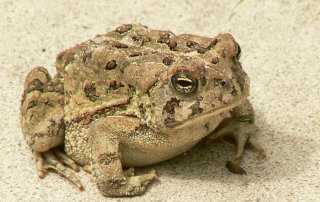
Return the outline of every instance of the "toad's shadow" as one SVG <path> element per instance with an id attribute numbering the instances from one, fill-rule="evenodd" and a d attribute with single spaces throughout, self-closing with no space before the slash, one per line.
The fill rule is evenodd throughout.
<path id="1" fill-rule="evenodd" d="M 168 161 L 148 167 L 142 170 L 153 168 L 157 170 L 161 180 L 161 176 L 170 178 L 173 177 L 187 180 L 192 179 L 199 179 L 207 181 L 218 181 L 222 183 L 231 183 L 234 179 L 245 178 L 258 178 L 263 181 L 274 181 L 283 178 L 293 178 L 311 167 L 311 163 L 310 159 L 320 145 L 306 135 L 300 134 L 289 134 L 279 128 L 263 123 L 259 133 L 258 142 L 262 145 L 265 150 L 267 155 L 267 159 L 258 159 L 256 154 L 247 150 L 245 151 L 244 158 L 241 165 L 246 171 L 247 175 L 242 176 L 230 173 L 225 166 L 225 163 L 232 158 L 235 153 L 235 147 L 218 142 L 209 146 L 205 146 L 201 142 L 186 153 L 178 156 Z"/>

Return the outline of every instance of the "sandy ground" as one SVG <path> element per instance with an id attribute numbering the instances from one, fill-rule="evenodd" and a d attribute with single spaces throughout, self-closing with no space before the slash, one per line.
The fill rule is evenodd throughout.
<path id="1" fill-rule="evenodd" d="M 231 175 L 224 166 L 225 162 L 233 156 L 233 148 L 225 145 L 217 144 L 207 147 L 198 146 L 187 153 L 171 160 L 145 169 L 139 169 L 140 172 L 153 168 L 157 170 L 160 177 L 143 196 L 120 200 L 145 201 L 313 201 L 320 198 L 320 101 L 320 0 L 272 0 L 266 1 L 246 0 L 231 12 L 237 1 L 202 0 L 198 1 L 118 0 L 100 1 L 81 1 L 75 0 L 50 2 L 43 0 L 0 0 L 0 129 L 0 201 L 97 201 L 118 200 L 104 198 L 98 191 L 91 176 L 83 171 L 78 174 L 85 186 L 85 191 L 81 192 L 66 180 L 53 173 L 48 174 L 43 180 L 38 179 L 32 155 L 25 143 L 19 123 L 19 107 L 24 78 L 34 66 L 43 65 L 53 72 L 55 57 L 58 52 L 75 44 L 110 30 L 123 23 L 141 23 L 153 28 L 171 30 L 176 33 L 191 33 L 209 36 L 214 36 L 220 32 L 230 32 L 241 45 L 243 66 L 251 78 L 251 99 L 257 115 L 257 124 L 260 128 L 259 141 L 266 151 L 268 158 L 259 161 L 254 153 L 246 152 L 243 165 L 248 174 L 244 176 Z"/>

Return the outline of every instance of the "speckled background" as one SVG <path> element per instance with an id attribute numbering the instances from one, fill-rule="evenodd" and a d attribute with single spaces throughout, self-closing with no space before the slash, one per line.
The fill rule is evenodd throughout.
<path id="1" fill-rule="evenodd" d="M 104 201 L 121 199 L 107 199 L 100 195 L 90 175 L 82 171 L 78 174 L 85 186 L 85 191 L 81 192 L 66 180 L 53 173 L 48 174 L 43 180 L 38 179 L 33 158 L 23 139 L 19 123 L 19 107 L 24 77 L 34 66 L 41 65 L 49 68 L 50 72 L 54 72 L 55 57 L 58 52 L 75 44 L 110 30 L 123 23 L 142 23 L 152 28 L 171 30 L 176 33 L 190 33 L 210 36 L 214 36 L 220 32 L 231 32 L 242 47 L 242 60 L 243 66 L 251 78 L 251 100 L 256 111 L 258 125 L 260 129 L 259 141 L 266 151 L 268 156 L 266 160 L 258 160 L 255 154 L 246 151 L 243 166 L 248 174 L 244 176 L 231 175 L 224 166 L 225 162 L 233 156 L 233 147 L 220 144 L 215 144 L 208 147 L 198 146 L 187 153 L 171 160 L 145 169 L 155 168 L 159 174 L 159 180 L 153 183 L 144 196 L 120 200 L 145 201 L 313 201 L 320 198 L 320 68 L 320 0 L 271 0 L 267 1 L 253 0 L 246 0 L 233 10 L 237 1 L 205 0 L 189 1 L 127 0 L 84 1 L 74 0 L 65 1 L 25 0 L 0 0 L 0 149 L 0 201 Z"/>

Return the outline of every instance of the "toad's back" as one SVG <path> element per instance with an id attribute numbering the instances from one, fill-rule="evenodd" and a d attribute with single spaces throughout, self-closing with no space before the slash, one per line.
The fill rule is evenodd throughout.
<path id="1" fill-rule="evenodd" d="M 64 83 L 65 99 L 66 106 L 65 107 L 66 121 L 71 121 L 76 119 L 80 119 L 86 114 L 109 109 L 114 105 L 121 106 L 125 106 L 136 93 L 144 94 L 156 81 L 158 76 L 171 65 L 199 65 L 214 66 L 218 57 L 224 49 L 224 47 L 219 48 L 218 39 L 215 39 L 187 34 L 176 36 L 170 31 L 151 30 L 142 25 L 122 25 L 115 30 L 104 35 L 97 35 L 93 40 L 89 40 L 64 51 L 58 55 L 56 64 L 59 78 Z M 116 113 L 124 112 L 123 109 L 117 108 Z"/>

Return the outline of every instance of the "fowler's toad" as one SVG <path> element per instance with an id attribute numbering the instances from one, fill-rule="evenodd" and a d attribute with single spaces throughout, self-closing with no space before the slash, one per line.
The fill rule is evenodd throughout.
<path id="1" fill-rule="evenodd" d="M 26 78 L 21 106 L 21 125 L 27 143 L 33 151 L 36 161 L 39 177 L 43 177 L 48 168 L 54 169 L 82 189 L 81 183 L 71 169 L 78 170 L 76 162 L 82 165 L 94 175 L 99 189 L 105 196 L 129 196 L 138 195 L 144 192 L 148 183 L 156 177 L 155 171 L 142 175 L 134 176 L 132 167 L 145 166 L 166 160 L 184 152 L 189 149 L 206 136 L 211 139 L 232 135 L 236 139 L 237 149 L 235 158 L 227 163 L 228 170 L 242 174 L 246 172 L 239 166 L 245 144 L 264 155 L 263 150 L 253 142 L 250 136 L 256 129 L 252 107 L 247 99 L 249 92 L 249 80 L 239 61 L 240 48 L 230 34 L 220 34 L 213 38 L 184 34 L 177 36 L 169 31 L 152 30 L 143 25 L 121 25 L 116 30 L 79 44 L 58 54 L 56 62 L 57 73 L 52 79 L 45 68 L 39 67 L 32 70 Z M 65 153 L 58 150 L 57 146 L 64 146 Z M 130 168 L 124 172 L 123 168 Z"/>

